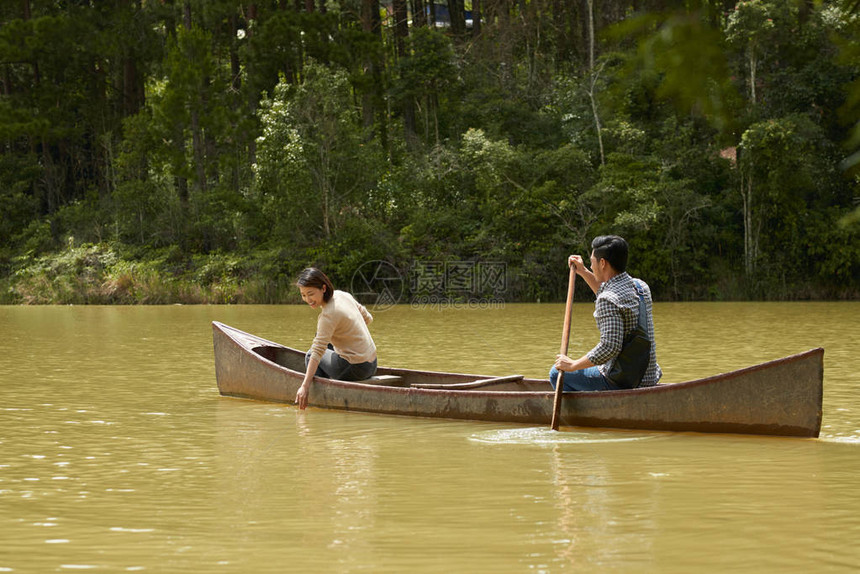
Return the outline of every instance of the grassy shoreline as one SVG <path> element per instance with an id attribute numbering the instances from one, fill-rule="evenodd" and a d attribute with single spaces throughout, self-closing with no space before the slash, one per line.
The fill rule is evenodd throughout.
<path id="1" fill-rule="evenodd" d="M 67 247 L 62 251 L 36 256 L 21 256 L 6 262 L 7 271 L 0 276 L 0 305 L 155 305 L 178 304 L 296 304 L 302 302 L 293 281 L 306 262 L 306 256 L 271 250 L 244 253 L 216 252 L 203 255 L 183 253 L 178 247 L 140 251 L 121 245 L 101 243 Z M 766 299 L 780 301 L 799 300 L 860 300 L 860 292 L 856 289 L 830 290 L 812 285 L 794 286 L 783 285 Z M 710 296 L 698 300 L 737 301 L 754 300 L 743 296 L 744 288 L 741 276 L 723 275 L 720 283 L 704 290 Z M 530 302 L 518 288 L 502 297 L 507 303 Z M 343 288 L 349 289 L 349 281 L 337 276 L 337 271 L 331 278 Z"/>
<path id="2" fill-rule="evenodd" d="M 15 270 L 0 280 L 0 304 L 40 305 L 45 304 L 105 304 L 114 305 L 292 303 L 301 302 L 290 280 L 281 272 L 268 268 L 262 253 L 244 257 L 234 254 L 215 253 L 204 256 L 183 256 L 177 248 L 129 255 L 109 244 L 92 244 L 68 248 L 64 251 L 33 258 L 19 258 Z"/>

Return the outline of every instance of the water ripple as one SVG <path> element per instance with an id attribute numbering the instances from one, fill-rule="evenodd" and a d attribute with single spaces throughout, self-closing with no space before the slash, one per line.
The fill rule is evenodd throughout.
<path id="1" fill-rule="evenodd" d="M 519 429 L 501 429 L 476 433 L 469 437 L 472 441 L 491 444 L 546 445 L 569 444 L 584 444 L 640 441 L 654 439 L 660 435 L 654 434 L 633 434 L 623 431 L 612 432 L 598 431 L 554 431 L 541 427 L 530 427 Z"/>

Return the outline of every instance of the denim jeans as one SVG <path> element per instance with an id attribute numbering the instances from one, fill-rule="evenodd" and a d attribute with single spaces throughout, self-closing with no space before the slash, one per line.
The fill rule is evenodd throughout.
<path id="1" fill-rule="evenodd" d="M 564 391 L 591 391 L 618 390 L 618 387 L 604 377 L 596 366 L 576 371 L 564 373 Z M 553 389 L 556 388 L 559 371 L 553 366 L 550 371 L 549 378 Z"/>
<path id="2" fill-rule="evenodd" d="M 315 375 L 316 376 L 346 381 L 357 381 L 367 379 L 371 377 L 375 374 L 377 367 L 377 361 L 375 358 L 373 361 L 353 364 L 341 357 L 330 346 L 324 353 L 321 359 Z M 310 359 L 310 350 L 305 355 L 305 365 L 308 366 Z"/>

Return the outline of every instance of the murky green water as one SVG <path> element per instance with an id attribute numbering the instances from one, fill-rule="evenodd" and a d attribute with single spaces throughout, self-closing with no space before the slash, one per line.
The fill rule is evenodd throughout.
<path id="1" fill-rule="evenodd" d="M 0 572 L 128 571 L 189 572 L 853 572 L 860 563 L 860 396 L 858 392 L 860 303 L 658 304 L 655 309 L 659 357 L 668 382 L 713 374 L 819 346 L 826 347 L 824 426 L 819 440 L 594 430 L 553 433 L 545 429 L 510 425 L 416 419 L 311 410 L 219 397 L 215 383 L 209 321 L 217 320 L 292 346 L 307 347 L 313 335 L 316 314 L 307 307 L 0 307 Z M 384 365 L 505 375 L 544 376 L 559 346 L 563 305 L 509 305 L 497 310 L 415 310 L 405 306 L 377 313 L 372 328 Z M 589 303 L 575 305 L 571 353 L 586 351 L 597 338 Z"/>

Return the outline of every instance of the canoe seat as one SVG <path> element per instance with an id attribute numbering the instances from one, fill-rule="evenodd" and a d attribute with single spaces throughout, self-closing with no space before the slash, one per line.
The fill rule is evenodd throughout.
<path id="1" fill-rule="evenodd" d="M 508 375 L 510 376 L 496 377 L 476 380 L 467 382 L 457 383 L 414 383 L 409 386 L 414 388 L 444 390 L 467 390 L 496 385 L 521 381 L 525 377 L 522 375 Z"/>
<path id="2" fill-rule="evenodd" d="M 377 375 L 364 380 L 354 381 L 358 383 L 371 385 L 392 386 L 399 386 L 403 384 L 403 377 L 395 375 Z"/>

